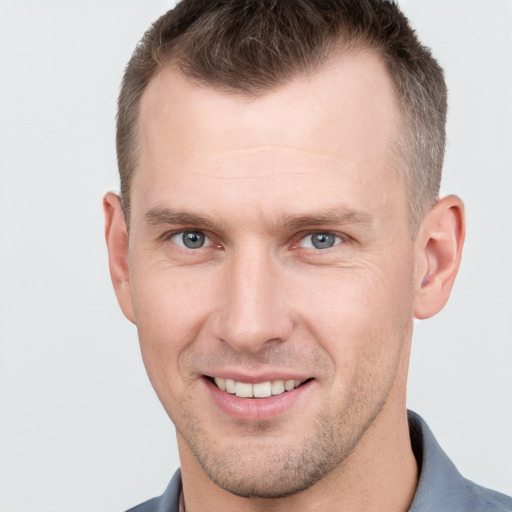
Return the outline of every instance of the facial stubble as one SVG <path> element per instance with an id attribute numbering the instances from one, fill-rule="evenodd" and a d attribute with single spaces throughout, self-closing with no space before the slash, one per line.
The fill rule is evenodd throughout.
<path id="1" fill-rule="evenodd" d="M 308 435 L 301 440 L 297 439 L 286 442 L 279 438 L 279 427 L 273 427 L 270 421 L 264 422 L 245 427 L 240 421 L 239 427 L 243 433 L 236 439 L 231 440 L 227 449 L 221 450 L 202 427 L 198 418 L 187 407 L 184 419 L 180 424 L 185 425 L 185 429 L 177 425 L 177 429 L 210 480 L 223 489 L 235 495 L 246 498 L 275 499 L 297 494 L 311 487 L 342 464 L 350 455 L 368 429 L 382 410 L 393 384 L 391 377 L 381 398 L 369 412 L 366 408 L 370 397 L 360 395 L 368 392 L 362 378 L 355 387 L 357 391 L 349 397 L 343 413 L 336 417 L 321 411 L 315 419 Z"/>

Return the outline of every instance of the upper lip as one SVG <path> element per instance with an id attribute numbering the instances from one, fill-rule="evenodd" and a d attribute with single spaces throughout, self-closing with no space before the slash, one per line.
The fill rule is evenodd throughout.
<path id="1" fill-rule="evenodd" d="M 213 378 L 218 377 L 226 379 L 231 379 L 237 382 L 255 384 L 272 381 L 281 380 L 300 380 L 304 381 L 312 377 L 303 373 L 288 372 L 276 371 L 266 372 L 255 374 L 250 374 L 238 371 L 219 370 L 205 373 L 204 376 Z"/>

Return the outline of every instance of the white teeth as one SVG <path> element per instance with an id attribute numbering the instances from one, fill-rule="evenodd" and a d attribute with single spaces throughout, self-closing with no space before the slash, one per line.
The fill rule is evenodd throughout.
<path id="1" fill-rule="evenodd" d="M 217 376 L 214 380 L 216 384 L 222 391 L 226 391 L 225 379 L 218 377 Z"/>
<path id="2" fill-rule="evenodd" d="M 271 386 L 271 391 L 272 395 L 277 395 L 282 393 L 285 391 L 284 380 L 275 380 L 277 381 L 272 381 Z"/>
<path id="3" fill-rule="evenodd" d="M 235 387 L 235 393 L 237 397 L 252 398 L 253 396 L 253 385 L 249 383 L 236 382 Z"/>
<path id="4" fill-rule="evenodd" d="M 235 392 L 235 381 L 231 379 L 225 379 L 225 391 L 226 391 L 231 394 L 234 394 Z"/>
<path id="5" fill-rule="evenodd" d="M 264 398 L 268 397 L 272 395 L 272 387 L 271 382 L 264 382 L 262 383 L 255 384 L 251 387 L 253 387 L 253 396 L 257 398 Z"/>
<path id="6" fill-rule="evenodd" d="M 243 398 L 266 398 L 275 395 L 281 394 L 285 391 L 291 391 L 301 385 L 305 381 L 292 379 L 286 380 L 280 380 L 270 381 L 254 384 L 235 381 L 234 379 L 215 377 L 213 380 L 219 389 Z"/>
<path id="7" fill-rule="evenodd" d="M 294 389 L 295 385 L 295 380 L 286 380 L 284 385 L 286 391 L 290 391 Z"/>

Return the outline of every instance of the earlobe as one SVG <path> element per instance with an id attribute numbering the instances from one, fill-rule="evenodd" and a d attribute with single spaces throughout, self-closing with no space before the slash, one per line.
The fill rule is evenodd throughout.
<path id="1" fill-rule="evenodd" d="M 414 316 L 419 319 L 424 319 L 435 315 L 443 308 L 448 300 L 460 263 L 465 235 L 465 223 L 464 206 L 460 198 L 453 196 L 447 196 L 439 201 L 426 216 L 420 228 L 416 242 L 416 265 L 415 298 Z"/>
<path id="2" fill-rule="evenodd" d="M 119 198 L 116 194 L 109 192 L 104 196 L 103 203 L 105 222 L 105 235 L 108 252 L 110 274 L 115 292 L 120 306 L 124 314 L 131 322 L 135 323 L 134 318 L 131 296 L 130 284 L 128 250 L 128 237 L 124 215 L 121 206 Z"/>

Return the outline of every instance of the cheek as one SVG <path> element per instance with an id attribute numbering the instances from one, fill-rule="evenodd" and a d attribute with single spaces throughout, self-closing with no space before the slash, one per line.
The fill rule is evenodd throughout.
<path id="1" fill-rule="evenodd" d="M 133 277 L 131 281 L 131 289 L 137 326 L 146 333 L 150 334 L 151 343 L 166 343 L 165 339 L 172 339 L 175 344 L 180 345 L 188 339 L 187 331 L 195 329 L 202 318 L 206 313 L 208 303 L 212 303 L 211 297 L 213 292 L 211 276 L 200 269 L 174 268 L 166 264 L 142 265 L 139 269 L 134 265 Z"/>
<path id="2" fill-rule="evenodd" d="M 377 269 L 367 265 L 361 268 L 347 269 L 339 269 L 314 276 L 314 285 L 307 286 L 307 293 L 303 295 L 300 307 L 308 330 L 333 360 L 338 372 L 347 375 L 355 372 L 358 364 L 370 363 L 381 367 L 388 360 L 395 358 L 408 334 L 408 327 L 412 325 L 413 289 L 411 274 L 412 270 L 402 266 L 398 273 L 395 265 Z"/>
<path id="3" fill-rule="evenodd" d="M 179 381 L 182 375 L 180 371 L 180 362 L 182 355 L 198 336 L 209 316 L 211 306 L 214 302 L 211 286 L 205 286 L 200 272 L 192 273 L 178 269 L 138 268 L 134 267 L 136 271 L 132 273 L 137 277 L 132 280 L 132 298 L 143 360 L 152 383 L 156 390 L 169 388 L 169 382 L 173 383 L 173 389 L 180 386 Z"/>

